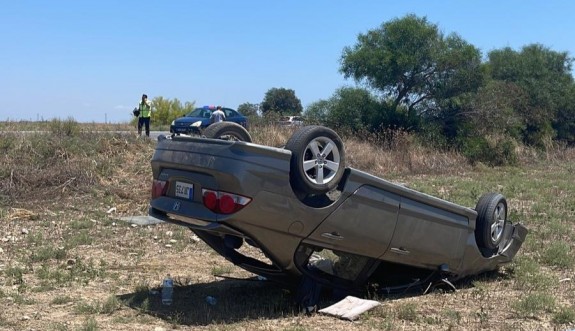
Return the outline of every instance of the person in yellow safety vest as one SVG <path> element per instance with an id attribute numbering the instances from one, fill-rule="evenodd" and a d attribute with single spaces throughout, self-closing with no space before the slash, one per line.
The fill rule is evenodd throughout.
<path id="1" fill-rule="evenodd" d="M 147 137 L 151 136 L 150 135 L 150 126 L 151 108 L 151 104 L 148 100 L 146 94 L 143 94 L 141 101 L 138 106 L 139 113 L 138 124 L 138 135 L 141 136 L 142 130 L 142 126 L 146 125 L 145 126 L 145 132 Z"/>

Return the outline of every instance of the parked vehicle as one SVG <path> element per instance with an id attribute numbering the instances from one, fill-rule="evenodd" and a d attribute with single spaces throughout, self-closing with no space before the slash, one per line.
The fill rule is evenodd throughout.
<path id="1" fill-rule="evenodd" d="M 204 137 L 160 137 L 152 161 L 153 183 L 149 214 L 164 221 L 187 227 L 216 251 L 233 263 L 251 272 L 300 291 L 311 281 L 324 287 L 344 291 L 362 290 L 371 283 L 386 294 L 396 290 L 451 281 L 497 268 L 500 264 L 510 262 L 526 239 L 527 229 L 519 223 L 512 224 L 508 219 L 508 205 L 504 195 L 489 192 L 480 198 L 474 209 L 443 200 L 346 166 L 342 140 L 332 129 L 319 126 L 305 126 L 296 130 L 283 149 L 239 141 L 217 139 L 222 132 L 245 130 L 241 126 L 223 122 L 219 132 L 211 132 Z M 245 245 L 261 253 L 252 256 L 245 253 Z M 299 299 L 305 305 L 311 300 L 305 291 Z"/>
<path id="2" fill-rule="evenodd" d="M 170 127 L 170 133 L 177 134 L 200 134 L 202 130 L 210 125 L 210 117 L 212 112 L 216 110 L 216 106 L 203 106 L 203 107 L 195 109 L 183 117 L 173 120 Z M 237 123 L 247 129 L 248 127 L 248 119 L 244 116 L 235 110 L 230 108 L 222 108 L 222 110 L 226 115 L 225 121 Z"/>
<path id="3" fill-rule="evenodd" d="M 300 126 L 304 125 L 304 118 L 300 116 L 282 116 L 277 122 L 278 125 L 285 126 Z"/>

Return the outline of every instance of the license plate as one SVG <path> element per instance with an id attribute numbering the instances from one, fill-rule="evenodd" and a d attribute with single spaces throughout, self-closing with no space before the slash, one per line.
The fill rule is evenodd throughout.
<path id="1" fill-rule="evenodd" d="M 175 192 L 175 196 L 187 199 L 192 200 L 193 196 L 193 184 L 189 183 L 182 182 L 176 181 Z"/>

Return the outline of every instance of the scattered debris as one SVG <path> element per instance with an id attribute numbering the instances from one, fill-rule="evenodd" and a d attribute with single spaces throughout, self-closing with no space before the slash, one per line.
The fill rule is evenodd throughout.
<path id="1" fill-rule="evenodd" d="M 124 217 L 120 217 L 119 220 L 127 222 L 133 224 L 141 225 L 141 226 L 157 224 L 161 223 L 165 223 L 164 222 L 160 220 L 150 216 L 126 216 Z"/>
<path id="2" fill-rule="evenodd" d="M 6 217 L 7 221 L 18 220 L 29 220 L 37 218 L 37 214 L 29 210 L 21 208 L 10 208 Z"/>
<path id="3" fill-rule="evenodd" d="M 76 260 L 74 259 L 68 259 L 66 263 L 66 269 L 69 270 L 73 269 L 73 267 L 76 263 Z"/>
<path id="4" fill-rule="evenodd" d="M 13 243 L 17 241 L 19 239 L 15 236 L 11 236 L 9 235 L 5 237 L 4 237 L 1 239 L 0 240 L 3 242 L 9 242 L 9 241 Z"/>
<path id="5" fill-rule="evenodd" d="M 106 213 L 109 214 L 110 214 L 117 211 L 117 208 L 115 207 L 110 208 Z"/>

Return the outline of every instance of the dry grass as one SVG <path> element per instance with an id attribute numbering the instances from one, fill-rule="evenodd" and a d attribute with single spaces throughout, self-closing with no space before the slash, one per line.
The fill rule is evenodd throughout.
<path id="1" fill-rule="evenodd" d="M 0 330 L 153 330 L 157 328 L 187 330 L 479 330 L 563 330 L 575 327 L 575 289 L 573 252 L 575 189 L 572 184 L 575 180 L 574 149 L 561 149 L 541 155 L 525 149 L 522 153 L 529 162 L 517 168 L 470 167 L 461 156 L 454 153 L 438 153 L 419 146 L 408 135 L 389 143 L 375 143 L 369 138 L 345 137 L 348 165 L 393 180 L 401 181 L 425 192 L 470 206 L 481 192 L 495 190 L 503 192 L 509 199 L 511 218 L 526 223 L 531 232 L 516 261 L 492 274 L 475 277 L 458 284 L 458 292 L 378 298 L 383 304 L 352 324 L 319 314 L 311 317 L 297 313 L 289 293 L 271 284 L 253 279 L 253 275 L 230 264 L 183 228 L 165 224 L 134 227 L 115 218 L 125 215 L 145 215 L 149 196 L 151 173 L 149 163 L 155 143 L 130 135 L 74 130 L 68 136 L 66 126 L 59 122 L 54 130 L 43 134 L 0 133 L 0 305 Z M 290 128 L 268 128 L 253 128 L 254 142 L 281 147 L 291 135 Z M 166 272 L 175 277 L 174 306 L 161 306 L 157 291 Z M 204 301 L 207 295 L 215 296 L 219 303 L 212 307 Z"/>

